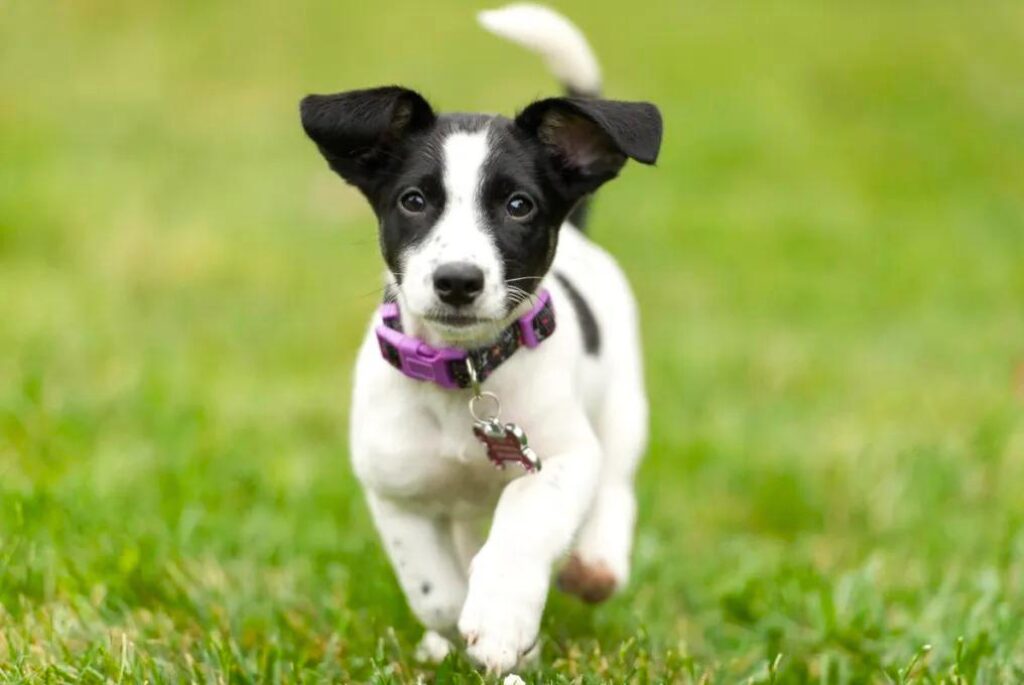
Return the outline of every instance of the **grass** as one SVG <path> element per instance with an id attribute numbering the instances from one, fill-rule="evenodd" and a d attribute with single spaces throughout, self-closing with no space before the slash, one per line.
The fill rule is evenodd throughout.
<path id="1" fill-rule="evenodd" d="M 663 107 L 668 131 L 659 170 L 631 168 L 599 198 L 592 233 L 622 260 L 642 303 L 653 419 L 653 441 L 638 484 L 642 502 L 634 581 L 627 593 L 594 611 L 553 593 L 544 622 L 544 664 L 525 676 L 530 683 L 669 682 L 692 683 L 1003 683 L 1024 681 L 1024 316 L 1024 13 L 1019 3 L 995 1 L 972 9 L 955 2 L 653 1 L 631 10 L 620 3 L 564 1 L 600 50 L 611 96 L 652 99 Z M 422 89 L 442 108 L 510 111 L 555 88 L 538 61 L 481 33 L 463 3 L 221 2 L 38 1 L 0 5 L 0 679 L 13 682 L 480 682 L 461 657 L 428 669 L 410 657 L 419 634 L 382 555 L 347 463 L 345 425 L 351 360 L 377 295 L 379 267 L 372 217 L 357 196 L 330 176 L 299 128 L 295 106 L 300 95 L 398 81 Z"/>

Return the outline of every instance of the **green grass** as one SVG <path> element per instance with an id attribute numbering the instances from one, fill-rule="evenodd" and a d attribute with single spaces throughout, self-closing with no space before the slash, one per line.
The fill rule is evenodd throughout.
<path id="1" fill-rule="evenodd" d="M 522 675 L 538 682 L 1008 683 L 1024 681 L 1024 92 L 1024 10 L 1018 2 L 851 2 L 700 0 L 623 3 L 559 2 L 584 26 L 603 58 L 611 96 L 654 99 L 664 110 L 667 138 L 658 170 L 631 168 L 598 199 L 592 233 L 622 260 L 642 303 L 653 420 L 652 444 L 638 483 L 642 503 L 633 582 L 627 593 L 594 610 L 553 593 L 545 619 L 543 668 Z M 537 60 L 478 31 L 467 6 L 454 2 L 152 2 L 35 0 L 0 4 L 0 677 L 8 681 L 225 682 L 479 682 L 473 668 L 457 657 L 436 670 L 415 664 L 410 654 L 419 635 L 378 545 L 347 460 L 345 428 L 352 357 L 375 301 L 380 269 L 372 217 L 357 195 L 330 176 L 297 124 L 300 95 L 396 81 L 422 89 L 440 108 L 510 111 L 555 88 Z"/>

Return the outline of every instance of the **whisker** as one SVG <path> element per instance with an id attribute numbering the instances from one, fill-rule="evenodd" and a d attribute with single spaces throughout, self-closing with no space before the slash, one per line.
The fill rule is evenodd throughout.
<path id="1" fill-rule="evenodd" d="M 535 305 L 539 297 L 534 293 L 529 292 L 517 286 L 509 285 L 508 287 L 511 310 L 516 308 L 525 301 L 529 300 L 531 305 Z"/>
<path id="2" fill-rule="evenodd" d="M 525 276 L 523 277 L 519 277 L 511 279 L 506 279 L 504 283 L 509 284 L 516 282 L 526 280 L 537 280 L 535 281 L 543 280 L 544 276 Z"/>
<path id="3" fill-rule="evenodd" d="M 357 299 L 361 299 L 369 297 L 376 294 L 381 294 L 389 287 L 387 284 L 364 293 L 357 295 Z"/>

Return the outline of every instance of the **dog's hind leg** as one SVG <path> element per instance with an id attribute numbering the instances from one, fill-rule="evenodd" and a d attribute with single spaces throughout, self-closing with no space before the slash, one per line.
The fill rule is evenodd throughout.
<path id="1" fill-rule="evenodd" d="M 572 553 L 558 576 L 558 587 L 591 603 L 604 601 L 628 582 L 630 562 L 636 516 L 636 501 L 634 489 L 634 474 L 646 448 L 648 411 L 641 374 L 624 369 L 616 376 L 609 388 L 597 431 L 605 456 L 600 484 L 592 507 L 578 534 Z"/>
<path id="2" fill-rule="evenodd" d="M 455 553 L 464 571 L 468 574 L 470 563 L 481 547 L 485 538 L 485 532 L 480 521 L 472 518 L 453 518 L 451 522 L 451 534 Z"/>

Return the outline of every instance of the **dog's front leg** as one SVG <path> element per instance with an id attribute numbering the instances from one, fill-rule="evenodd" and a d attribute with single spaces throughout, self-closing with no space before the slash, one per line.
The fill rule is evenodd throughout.
<path id="1" fill-rule="evenodd" d="M 466 579 L 452 544 L 449 522 L 420 512 L 368 490 L 367 497 L 376 525 L 410 608 L 424 626 L 438 633 L 452 635 L 466 596 Z"/>
<path id="2" fill-rule="evenodd" d="M 592 501 L 600 469 L 600 446 L 582 411 L 573 411 L 562 420 L 549 421 L 548 435 L 530 436 L 544 462 L 540 472 L 518 478 L 507 485 L 498 503 L 490 533 L 484 546 L 472 561 L 468 594 L 458 625 L 471 657 L 490 671 L 500 673 L 510 670 L 536 643 L 541 618 L 548 590 L 552 565 L 568 548 Z"/>

